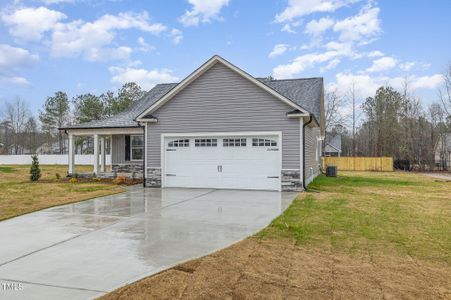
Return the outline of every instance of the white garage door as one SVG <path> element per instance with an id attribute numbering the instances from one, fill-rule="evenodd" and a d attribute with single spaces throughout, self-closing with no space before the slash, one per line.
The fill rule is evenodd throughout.
<path id="1" fill-rule="evenodd" d="M 164 183 L 164 187 L 187 187 L 210 188 L 246 189 L 280 190 L 281 186 L 280 180 L 281 168 L 280 143 L 278 135 L 252 136 L 232 136 L 173 137 L 164 139 Z"/>

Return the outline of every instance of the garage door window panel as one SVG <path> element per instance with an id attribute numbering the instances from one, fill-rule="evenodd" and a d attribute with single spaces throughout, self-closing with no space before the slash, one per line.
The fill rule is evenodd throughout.
<path id="1" fill-rule="evenodd" d="M 247 138 L 226 138 L 224 139 L 223 140 L 223 147 L 246 147 L 247 144 L 246 139 Z"/>
<path id="2" fill-rule="evenodd" d="M 213 139 L 208 138 L 204 139 L 195 139 L 195 147 L 217 147 L 217 139 Z"/>
<path id="3" fill-rule="evenodd" d="M 252 146 L 255 147 L 276 147 L 277 145 L 277 141 L 272 139 L 254 138 L 252 140 Z"/>
<path id="4" fill-rule="evenodd" d="M 175 140 L 168 142 L 168 148 L 180 148 L 189 147 L 189 139 L 182 139 L 180 140 Z"/>

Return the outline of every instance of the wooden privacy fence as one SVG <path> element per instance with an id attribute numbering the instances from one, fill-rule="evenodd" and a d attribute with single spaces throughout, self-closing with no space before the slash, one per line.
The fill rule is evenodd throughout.
<path id="1" fill-rule="evenodd" d="M 337 166 L 338 171 L 393 171 L 393 157 L 323 157 L 323 169 L 328 165 L 333 165 Z"/>

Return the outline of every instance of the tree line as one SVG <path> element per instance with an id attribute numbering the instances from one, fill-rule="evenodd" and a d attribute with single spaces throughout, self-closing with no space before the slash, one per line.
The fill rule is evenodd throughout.
<path id="1" fill-rule="evenodd" d="M 36 116 L 32 114 L 26 101 L 19 97 L 17 97 L 12 101 L 6 103 L 0 119 L 0 154 L 23 154 L 36 153 L 39 147 L 42 153 L 58 153 L 63 154 L 65 151 L 65 142 L 66 138 L 63 132 L 59 131 L 58 128 L 68 125 L 82 123 L 105 118 L 115 115 L 125 110 L 144 95 L 145 93 L 139 85 L 133 82 L 125 84 L 115 92 L 110 91 L 97 95 L 90 93 L 77 95 L 71 99 L 68 98 L 67 93 L 60 91 L 55 92 L 54 95 L 48 97 Z"/>
<path id="2" fill-rule="evenodd" d="M 373 157 L 386 156 L 393 157 L 399 164 L 401 168 L 408 169 L 416 168 L 421 170 L 434 168 L 436 163 L 435 152 L 438 139 L 445 138 L 451 131 L 451 63 L 443 75 L 443 85 L 438 91 L 438 97 L 437 101 L 426 106 L 421 103 L 420 99 L 410 93 L 408 80 L 405 80 L 402 90 L 397 90 L 389 86 L 383 86 L 378 89 L 374 96 L 366 98 L 360 106 L 361 118 L 361 124 L 356 127 L 352 125 L 352 118 L 349 114 L 345 117 L 338 109 L 347 103 L 356 94 L 352 86 L 348 97 L 340 97 L 333 91 L 326 94 L 326 128 L 329 134 L 342 134 L 342 156 L 368 156 Z M 353 105 L 352 109 L 354 116 L 356 109 Z"/>

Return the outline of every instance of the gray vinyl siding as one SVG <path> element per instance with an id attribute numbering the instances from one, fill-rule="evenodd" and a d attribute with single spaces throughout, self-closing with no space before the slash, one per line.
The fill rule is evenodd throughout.
<path id="1" fill-rule="evenodd" d="M 112 138 L 112 163 L 113 165 L 120 164 L 142 164 L 142 161 L 126 161 L 125 158 L 125 135 L 113 135 Z"/>
<path id="2" fill-rule="evenodd" d="M 217 63 L 151 115 L 158 119 L 158 124 L 149 124 L 147 132 L 147 152 L 148 168 L 161 168 L 160 153 L 161 134 L 166 133 L 224 132 L 263 131 L 282 131 L 282 169 L 299 169 L 300 163 L 300 123 L 298 119 L 288 119 L 286 114 L 294 109 L 291 107 L 220 63 Z"/>
<path id="3" fill-rule="evenodd" d="M 315 177 L 319 174 L 320 170 L 320 166 L 321 158 L 317 159 L 317 140 L 320 136 L 320 127 L 313 127 L 305 126 L 305 163 L 304 167 L 306 180 L 307 185 Z"/>

